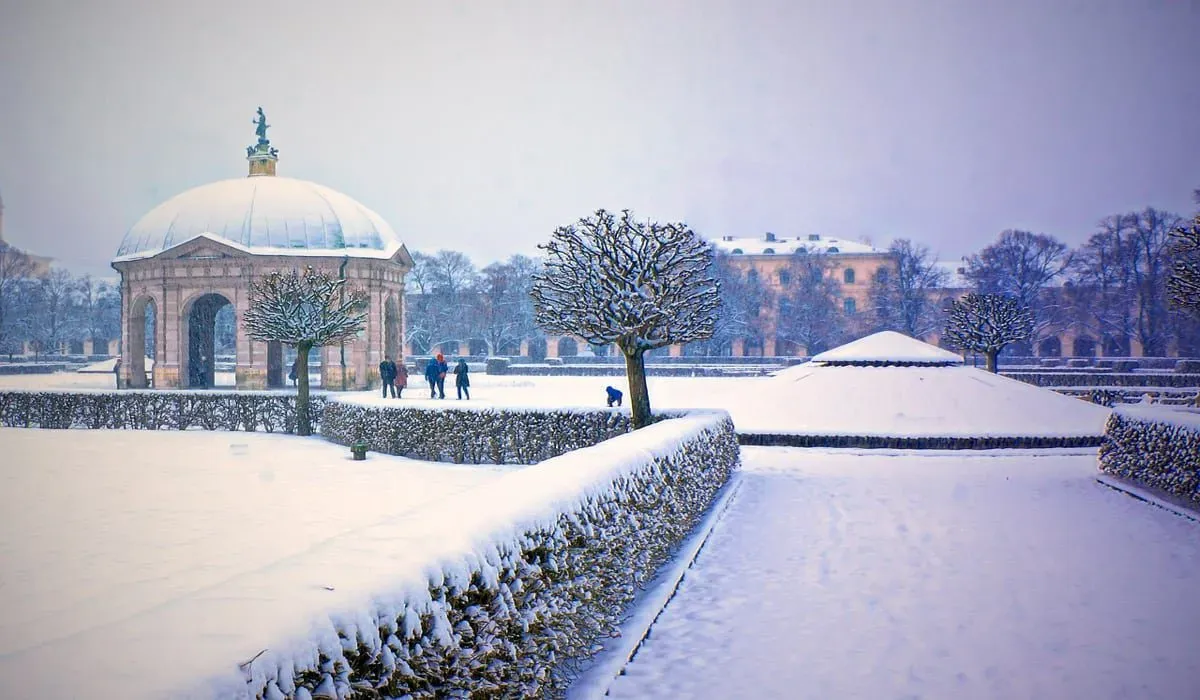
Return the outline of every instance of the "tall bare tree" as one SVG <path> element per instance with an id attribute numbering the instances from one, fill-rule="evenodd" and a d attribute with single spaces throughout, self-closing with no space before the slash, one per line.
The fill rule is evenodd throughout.
<path id="1" fill-rule="evenodd" d="M 870 323 L 874 330 L 895 330 L 915 338 L 922 339 L 941 329 L 944 323 L 944 316 L 937 298 L 937 290 L 945 288 L 949 277 L 947 271 L 938 266 L 928 248 L 906 239 L 898 239 L 889 246 L 888 252 L 896 267 L 881 266 L 872 279 L 869 292 L 870 310 Z"/>
<path id="2" fill-rule="evenodd" d="M 1182 222 L 1178 215 L 1148 207 L 1137 214 L 1131 234 L 1135 255 L 1135 264 L 1133 268 L 1133 280 L 1136 297 L 1136 334 L 1146 356 L 1164 356 L 1171 332 L 1166 286 L 1166 282 L 1170 269 L 1167 253 L 1172 231 Z"/>
<path id="3" fill-rule="evenodd" d="M 94 280 L 89 274 L 77 279 L 79 323 L 79 330 L 83 339 L 90 339 L 94 343 L 99 340 L 106 342 L 120 336 L 120 294 L 115 286 L 103 280 Z M 106 348 L 96 354 L 108 354 Z"/>
<path id="4" fill-rule="evenodd" d="M 772 295 L 757 274 L 749 274 L 733 262 L 733 256 L 716 250 L 714 260 L 713 273 L 719 284 L 720 294 L 720 304 L 714 315 L 714 329 L 711 337 L 691 344 L 703 355 L 731 355 L 735 339 L 754 340 L 761 344 L 764 338 L 768 316 L 762 312 Z"/>
<path id="5" fill-rule="evenodd" d="M 593 216 L 556 230 L 547 244 L 538 246 L 547 253 L 543 271 L 534 276 L 531 292 L 537 324 L 549 333 L 576 335 L 594 345 L 615 344 L 625 356 L 633 426 L 635 430 L 651 423 L 651 410 L 645 375 L 644 354 L 647 350 L 711 337 L 720 300 L 718 283 L 710 274 L 713 257 L 711 247 L 683 223 L 638 222 L 627 209 L 618 217 L 600 208 Z"/>
<path id="6" fill-rule="evenodd" d="M 33 299 L 34 309 L 29 327 L 35 346 L 35 354 L 58 352 L 62 343 L 67 340 L 77 331 L 79 319 L 78 308 L 78 283 L 67 269 L 53 267 L 43 276 L 36 279 L 33 284 Z"/>
<path id="7" fill-rule="evenodd" d="M 1179 226 L 1172 231 L 1173 241 L 1172 254 L 1173 264 L 1167 287 L 1170 301 L 1173 306 L 1190 314 L 1196 319 L 1200 320 L 1200 214 L 1196 214 L 1190 226 Z M 1197 198 L 1200 202 L 1200 190 L 1196 190 Z"/>
<path id="8" fill-rule="evenodd" d="M 777 302 L 777 337 L 804 346 L 809 355 L 817 354 L 840 342 L 845 335 L 846 320 L 839 302 L 840 285 L 828 274 L 832 263 L 827 255 L 817 252 L 793 255 L 781 278 Z"/>
<path id="9" fill-rule="evenodd" d="M 1062 296 L 1055 290 L 1049 288 L 1065 271 L 1070 261 L 1067 245 L 1051 236 L 1012 229 L 1003 231 L 995 242 L 967 259 L 966 276 L 976 292 L 987 294 L 1001 294 L 1015 298 L 1020 306 L 1030 312 L 1034 322 L 1033 331 L 1028 338 L 1034 343 L 1048 330 L 1060 322 L 1063 312 Z"/>
<path id="10" fill-rule="evenodd" d="M 312 431 L 309 407 L 308 354 L 313 347 L 351 340 L 365 327 L 367 295 L 363 289 L 346 287 L 346 281 L 332 273 L 308 267 L 301 273 L 294 269 L 289 272 L 272 272 L 250 283 L 250 306 L 243 315 L 243 326 L 250 338 L 264 342 L 277 341 L 295 348 L 297 353 L 297 434 L 310 435 Z"/>
<path id="11" fill-rule="evenodd" d="M 34 269 L 33 263 L 26 254 L 0 240 L 0 352 L 12 355 L 26 335 L 22 332 L 30 310 L 23 308 L 23 301 L 26 297 L 22 286 L 28 283 Z"/>
<path id="12" fill-rule="evenodd" d="M 1136 287 L 1133 274 L 1137 263 L 1137 251 L 1133 243 L 1133 231 L 1136 225 L 1136 215 L 1127 213 L 1107 216 L 1099 222 L 1099 229 L 1072 255 L 1068 273 L 1068 283 L 1063 287 L 1067 302 L 1071 308 L 1070 316 L 1073 322 L 1104 342 L 1106 354 L 1129 354 L 1129 341 L 1136 335 Z"/>
<path id="13" fill-rule="evenodd" d="M 514 255 L 508 261 L 492 263 L 481 270 L 476 283 L 475 302 L 470 305 L 475 311 L 472 315 L 474 330 L 487 344 L 489 354 L 499 354 L 518 347 L 521 340 L 529 337 L 537 331 L 533 319 L 533 306 L 529 295 L 533 276 L 538 271 L 538 262 L 526 256 Z"/>

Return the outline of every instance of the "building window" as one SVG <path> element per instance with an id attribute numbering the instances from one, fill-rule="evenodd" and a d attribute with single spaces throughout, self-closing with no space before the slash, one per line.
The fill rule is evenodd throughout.
<path id="1" fill-rule="evenodd" d="M 734 248 L 731 252 L 731 254 L 735 255 L 739 255 L 743 254 L 743 250 L 740 248 Z"/>
<path id="2" fill-rule="evenodd" d="M 764 249 L 763 254 L 774 254 L 775 250 L 769 247 Z"/>
<path id="3" fill-rule="evenodd" d="M 807 247 L 800 246 L 795 249 L 794 254 L 799 255 L 803 255 L 808 253 Z"/>
<path id="4" fill-rule="evenodd" d="M 879 267 L 875 275 L 875 279 L 881 283 L 886 284 L 889 280 L 889 271 L 887 267 Z"/>
<path id="5" fill-rule="evenodd" d="M 834 246 L 827 248 L 827 253 L 834 254 L 839 253 L 840 251 L 838 247 Z"/>
<path id="6" fill-rule="evenodd" d="M 759 275 L 756 269 L 750 269 L 747 273 L 747 280 L 751 283 L 757 283 L 759 279 Z"/>
<path id="7" fill-rule="evenodd" d="M 845 284 L 855 284 L 855 270 L 852 268 L 846 268 L 843 272 L 843 279 Z"/>
<path id="8" fill-rule="evenodd" d="M 856 302 L 854 298 L 845 298 L 843 304 L 845 313 L 848 315 L 852 315 L 856 313 L 857 309 L 856 306 Z"/>
<path id="9" fill-rule="evenodd" d="M 784 286 L 790 284 L 791 278 L 790 272 L 785 269 L 778 272 L 779 283 Z"/>

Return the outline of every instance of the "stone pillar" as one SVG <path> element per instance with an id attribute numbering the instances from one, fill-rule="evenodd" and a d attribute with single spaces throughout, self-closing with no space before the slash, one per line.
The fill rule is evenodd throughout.
<path id="1" fill-rule="evenodd" d="M 741 357 L 745 356 L 745 342 L 743 338 L 736 338 L 731 341 L 731 355 L 737 357 Z"/>
<path id="2" fill-rule="evenodd" d="M 525 357 L 530 357 L 530 343 L 529 339 L 522 339 L 520 342 L 519 352 L 520 356 Z"/>
<path id="3" fill-rule="evenodd" d="M 558 343 L 561 337 L 557 336 L 546 336 L 546 358 L 554 358 L 558 357 Z"/>
<path id="4" fill-rule="evenodd" d="M 680 344 L 673 344 L 669 346 L 669 357 L 683 357 L 683 346 Z"/>
<path id="5" fill-rule="evenodd" d="M 458 344 L 458 355 L 464 357 L 470 355 L 470 345 L 468 342 L 464 342 L 460 341 Z"/>
<path id="6" fill-rule="evenodd" d="M 776 339 L 772 336 L 768 336 L 764 341 L 763 355 L 765 356 L 772 357 L 776 355 Z"/>
<path id="7" fill-rule="evenodd" d="M 248 292 L 237 288 L 234 292 L 233 304 L 236 318 L 235 345 L 236 358 L 235 381 L 237 389 L 248 389 L 259 390 L 268 388 L 268 376 L 267 343 L 251 340 L 241 325 L 242 317 L 249 309 Z"/>

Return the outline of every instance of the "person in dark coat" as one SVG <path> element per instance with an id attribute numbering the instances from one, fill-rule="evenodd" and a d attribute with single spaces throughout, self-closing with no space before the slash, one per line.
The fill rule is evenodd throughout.
<path id="1" fill-rule="evenodd" d="M 425 376 L 430 385 L 431 398 L 445 399 L 444 386 L 445 376 L 448 370 L 448 366 L 445 361 L 443 354 L 438 353 L 435 358 L 426 365 Z"/>
<path id="2" fill-rule="evenodd" d="M 618 406 L 619 408 L 622 404 L 623 394 L 621 391 L 607 385 L 606 390 L 608 407 Z"/>
<path id="3" fill-rule="evenodd" d="M 293 386 L 297 386 L 298 378 L 299 361 L 298 356 L 293 362 L 290 369 L 288 377 L 293 383 Z"/>
<path id="4" fill-rule="evenodd" d="M 379 371 L 382 384 L 382 398 L 387 398 L 388 394 L 388 390 L 390 387 L 392 399 L 397 397 L 395 382 L 397 374 L 397 366 L 389 357 L 385 357 L 385 359 L 379 363 Z"/>
<path id="5" fill-rule="evenodd" d="M 470 399 L 469 390 L 470 383 L 468 375 L 468 366 L 465 359 L 460 358 L 454 369 L 454 373 L 456 376 L 455 383 L 458 396 L 458 400 L 462 400 L 464 392 L 468 401 Z"/>
<path id="6" fill-rule="evenodd" d="M 113 370 L 117 389 L 121 389 L 121 374 L 120 374 L 123 362 L 121 358 L 117 358 Z"/>
<path id="7" fill-rule="evenodd" d="M 396 364 L 396 376 L 395 385 L 398 397 L 402 399 L 402 392 L 407 386 L 408 372 L 402 357 L 400 362 Z"/>

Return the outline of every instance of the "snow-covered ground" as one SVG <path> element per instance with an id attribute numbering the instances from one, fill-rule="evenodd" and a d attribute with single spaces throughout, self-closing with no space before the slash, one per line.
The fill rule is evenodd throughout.
<path id="1" fill-rule="evenodd" d="M 364 463 L 351 460 L 349 450 L 319 439 L 257 433 L 0 429 L 0 656 L 0 698 L 145 697 L 145 691 L 212 672 L 213 648 L 233 648 L 259 633 L 256 612 L 262 600 L 293 601 L 299 623 L 310 600 L 328 581 L 320 566 L 312 567 L 310 585 L 263 588 L 264 574 L 319 550 L 324 543 L 454 494 L 493 482 L 512 468 L 435 464 L 376 454 Z M 142 663 L 150 645 L 171 647 L 170 663 Z M 201 619 L 220 628 L 219 637 L 198 633 Z"/>
<path id="2" fill-rule="evenodd" d="M 612 698 L 1066 698 L 1191 698 L 1200 696 L 1200 658 L 1194 653 L 1200 616 L 1200 525 L 1096 484 L 1095 453 L 895 453 L 743 447 L 742 487 L 635 659 L 611 687 Z"/>

